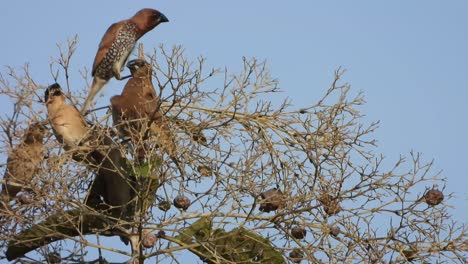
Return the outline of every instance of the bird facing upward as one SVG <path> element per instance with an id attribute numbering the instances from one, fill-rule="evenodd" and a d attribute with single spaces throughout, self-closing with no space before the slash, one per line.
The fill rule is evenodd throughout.
<path id="1" fill-rule="evenodd" d="M 169 21 L 165 15 L 154 9 L 145 8 L 137 12 L 134 16 L 129 19 L 112 24 L 105 33 L 101 41 L 96 55 L 94 61 L 92 70 L 93 82 L 88 96 L 83 104 L 81 112 L 84 113 L 95 96 L 112 77 L 121 80 L 120 74 L 130 54 L 134 48 L 138 39 L 161 23 Z"/>
<path id="2" fill-rule="evenodd" d="M 51 125 L 56 138 L 63 146 L 65 150 L 69 150 L 79 145 L 80 142 L 87 136 L 88 128 L 80 112 L 73 106 L 67 104 L 63 93 L 59 84 L 55 83 L 47 88 L 45 94 L 45 100 L 48 113 L 47 116 Z"/>
<path id="3" fill-rule="evenodd" d="M 2 199 L 8 201 L 15 197 L 17 193 L 21 191 L 22 186 L 28 186 L 31 182 L 39 167 L 44 156 L 43 149 L 43 139 L 45 132 L 45 127 L 39 122 L 30 125 L 23 137 L 22 141 L 10 154 L 7 160 L 7 167 L 4 176 L 5 184 L 3 185 L 1 193 Z"/>
<path id="4" fill-rule="evenodd" d="M 171 158 L 175 159 L 176 151 L 176 147 L 173 136 L 160 108 L 161 102 L 160 98 L 156 93 L 152 81 L 152 66 L 144 60 L 136 59 L 128 62 L 127 66 L 131 72 L 132 77 L 128 81 L 123 90 L 121 95 L 113 96 L 110 101 L 111 102 L 114 125 L 118 126 L 119 131 L 122 136 L 130 136 L 137 149 L 143 147 L 143 142 L 146 133 L 148 121 L 152 121 L 150 127 L 151 132 L 157 139 L 158 143 L 162 148 Z"/>

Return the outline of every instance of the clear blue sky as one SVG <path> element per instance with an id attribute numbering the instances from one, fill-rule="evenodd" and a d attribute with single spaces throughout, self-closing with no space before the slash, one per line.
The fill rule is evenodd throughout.
<path id="1" fill-rule="evenodd" d="M 273 76 L 279 79 L 284 97 L 289 96 L 298 107 L 316 102 L 330 84 L 334 70 L 341 65 L 348 70 L 344 78 L 356 91 L 363 90 L 368 102 L 363 108 L 367 120 L 381 120 L 381 127 L 375 135 L 379 142 L 378 150 L 391 160 L 396 160 L 401 153 L 405 154 L 412 150 L 423 152 L 427 160 L 435 158 L 436 169 L 442 169 L 448 180 L 448 191 L 456 193 L 457 198 L 451 202 L 455 218 L 467 222 L 468 177 L 465 166 L 468 159 L 468 103 L 468 1 L 461 0 L 443 1 L 430 0 L 420 1 L 281 1 L 217 1 L 213 0 L 197 1 L 123 1 L 119 0 L 79 1 L 42 0 L 38 1 L 4 1 L 0 10 L 0 21 L 3 31 L 0 53 L 0 66 L 21 66 L 29 61 L 34 79 L 44 85 L 52 83 L 48 66 L 51 56 L 57 55 L 56 42 L 65 43 L 67 38 L 78 34 L 80 40 L 73 64 L 76 70 L 86 66 L 90 69 L 100 38 L 110 24 L 131 16 L 142 7 L 153 7 L 165 13 L 171 22 L 162 25 L 141 39 L 146 46 L 182 44 L 191 57 L 202 55 L 208 58 L 208 65 L 215 67 L 226 66 L 233 70 L 240 70 L 242 56 L 253 56 L 267 60 Z M 1 98 L 1 108 L 6 107 L 5 98 Z"/>

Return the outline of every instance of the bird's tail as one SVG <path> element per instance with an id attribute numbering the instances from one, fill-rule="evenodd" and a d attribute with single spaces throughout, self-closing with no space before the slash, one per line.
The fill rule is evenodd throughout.
<path id="1" fill-rule="evenodd" d="M 96 95 L 103 87 L 108 81 L 100 78 L 98 77 L 94 77 L 92 85 L 89 93 L 85 101 L 82 106 L 81 111 L 82 114 L 84 114 L 89 106 Z"/>

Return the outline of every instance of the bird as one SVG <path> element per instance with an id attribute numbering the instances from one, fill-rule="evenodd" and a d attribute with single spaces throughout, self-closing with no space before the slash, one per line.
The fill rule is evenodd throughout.
<path id="1" fill-rule="evenodd" d="M 131 202 L 135 199 L 136 195 L 133 176 L 129 176 L 128 172 L 125 169 L 125 158 L 117 145 L 113 143 L 113 139 L 105 135 L 101 144 L 108 147 L 105 151 L 105 155 L 100 155 L 96 158 L 98 165 L 95 171 L 96 176 L 88 192 L 88 196 L 85 203 L 92 208 L 102 211 L 107 211 L 110 215 L 116 219 L 121 219 L 130 220 L 135 213 L 133 204 Z"/>
<path id="2" fill-rule="evenodd" d="M 135 46 L 137 41 L 145 34 L 160 24 L 169 21 L 165 15 L 154 9 L 146 8 L 137 12 L 134 16 L 129 19 L 120 21 L 111 25 L 105 33 L 100 43 L 93 63 L 92 72 L 93 80 L 90 91 L 85 101 L 82 106 L 81 112 L 84 113 L 95 96 L 110 79 L 114 77 L 118 80 L 124 79 L 120 75 L 129 56 Z"/>
<path id="3" fill-rule="evenodd" d="M 101 147 L 108 144 L 109 140 L 107 136 L 102 133 L 96 133 L 97 128 L 91 130 L 88 126 L 83 116 L 75 106 L 67 104 L 65 97 L 59 84 L 55 83 L 47 88 L 45 92 L 45 100 L 47 108 L 47 117 L 51 125 L 54 134 L 58 142 L 62 144 L 65 151 L 73 151 L 72 158 L 78 162 L 85 161 L 88 165 L 92 165 L 96 166 L 102 163 L 106 154 L 102 152 Z"/>
<path id="4" fill-rule="evenodd" d="M 82 140 L 87 136 L 89 130 L 85 121 L 81 114 L 73 105 L 69 105 L 66 103 L 66 99 L 60 86 L 58 83 L 54 83 L 47 88 L 45 92 L 45 101 L 47 109 L 47 116 L 57 141 L 62 144 L 65 150 L 69 150 L 77 147 Z"/>
<path id="5" fill-rule="evenodd" d="M 20 144 L 12 150 L 7 160 L 7 166 L 3 178 L 5 182 L 2 187 L 2 190 L 0 194 L 2 200 L 7 202 L 13 199 L 16 195 L 19 192 L 23 189 L 28 188 L 35 175 L 40 168 L 40 164 L 44 157 L 43 139 L 46 131 L 44 124 L 41 122 L 35 122 L 30 125 L 24 135 Z"/>
<path id="6" fill-rule="evenodd" d="M 131 73 L 131 77 L 127 82 L 121 94 L 111 97 L 110 101 L 112 110 L 113 124 L 117 127 L 121 137 L 130 137 L 132 142 L 136 147 L 136 151 L 140 156 L 141 160 L 146 154 L 144 142 L 146 139 L 148 130 L 155 136 L 158 144 L 171 158 L 178 166 L 176 155 L 176 147 L 175 140 L 161 109 L 160 108 L 162 101 L 156 93 L 152 81 L 152 65 L 141 59 L 136 59 L 128 62 L 126 66 L 128 67 Z"/>

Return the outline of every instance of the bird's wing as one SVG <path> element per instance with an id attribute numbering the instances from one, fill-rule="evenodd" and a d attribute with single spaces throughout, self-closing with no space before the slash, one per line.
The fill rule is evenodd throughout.
<path id="1" fill-rule="evenodd" d="M 40 161 L 40 156 L 38 157 L 33 156 L 33 146 L 29 145 L 20 145 L 10 153 L 10 155 L 7 160 L 7 168 L 4 175 L 4 180 L 7 180 L 7 183 L 3 185 L 2 193 L 8 193 L 8 196 L 13 197 L 19 192 L 24 188 L 20 185 L 24 184 L 29 185 L 34 176 L 39 164 L 36 160 L 33 161 L 32 159 L 39 159 Z"/>
<path id="2" fill-rule="evenodd" d="M 139 104 L 133 99 L 136 99 L 127 94 L 120 96 L 115 96 L 111 98 L 112 112 L 113 122 L 114 126 L 117 126 L 119 132 L 123 137 L 132 135 L 135 131 L 140 129 L 140 122 L 135 122 L 127 123 L 127 121 L 131 121 L 136 119 L 140 119 L 142 117 L 139 113 L 138 108 L 137 110 L 135 106 Z"/>
<path id="3" fill-rule="evenodd" d="M 63 139 L 65 144 L 72 146 L 77 144 L 83 141 L 87 137 L 88 129 L 87 125 L 83 117 L 80 113 L 75 107 L 68 105 L 64 105 L 64 107 L 60 109 L 60 111 L 55 117 L 53 121 L 56 133 L 60 135 Z"/>
<path id="4" fill-rule="evenodd" d="M 60 119 L 61 123 L 71 125 L 71 126 L 74 130 L 76 129 L 80 131 L 86 131 L 87 129 L 87 125 L 85 120 L 82 114 L 77 110 L 75 106 L 71 105 L 65 105 L 61 110 L 60 116 L 61 118 Z"/>
<path id="5" fill-rule="evenodd" d="M 161 100 L 157 94 L 156 93 L 153 85 L 151 81 L 151 79 L 147 79 L 142 85 L 142 94 L 139 94 L 140 97 L 142 109 L 147 117 L 153 120 L 161 120 L 162 118 L 162 112 L 160 108 L 161 104 Z"/>
<path id="6" fill-rule="evenodd" d="M 111 46 L 117 36 L 119 31 L 122 27 L 125 22 L 126 21 L 121 21 L 111 25 L 105 33 L 99 45 L 98 49 L 93 65 L 92 72 L 92 76 L 94 76 L 96 69 L 104 58 L 107 52 Z"/>

